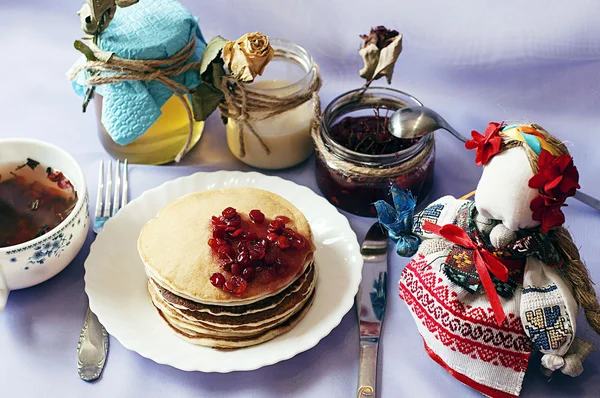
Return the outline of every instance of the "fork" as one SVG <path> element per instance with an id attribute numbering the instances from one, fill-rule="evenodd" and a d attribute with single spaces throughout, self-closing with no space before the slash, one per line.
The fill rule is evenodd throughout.
<path id="1" fill-rule="evenodd" d="M 108 333 L 88 306 L 86 316 L 77 347 L 78 363 L 77 361 L 78 374 L 81 379 L 87 381 L 93 381 L 100 377 L 105 364 L 108 351 Z M 123 168 L 119 159 L 116 163 L 115 180 L 113 188 L 112 174 L 112 160 L 109 160 L 106 182 L 104 176 L 104 160 L 100 161 L 95 218 L 92 230 L 97 234 L 103 231 L 105 222 L 117 213 L 128 201 L 128 160 L 124 159 Z"/>

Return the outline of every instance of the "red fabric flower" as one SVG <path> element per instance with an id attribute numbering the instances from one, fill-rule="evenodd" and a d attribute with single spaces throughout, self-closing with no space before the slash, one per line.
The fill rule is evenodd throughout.
<path id="1" fill-rule="evenodd" d="M 465 147 L 470 150 L 472 149 L 476 149 L 476 165 L 481 166 L 487 164 L 491 158 L 500 151 L 501 144 L 502 140 L 500 134 L 499 134 L 502 127 L 502 123 L 490 122 L 485 131 L 485 135 L 481 135 L 478 131 L 473 130 L 471 134 L 473 138 L 465 143 Z"/>
<path id="2" fill-rule="evenodd" d="M 566 197 L 573 196 L 576 190 L 580 188 L 578 181 L 579 177 L 578 171 L 573 162 L 573 158 L 566 154 L 555 156 L 546 150 L 542 150 L 539 156 L 538 163 L 539 172 L 530 179 L 529 186 L 532 188 L 540 189 L 552 198 L 561 198 L 566 199 Z"/>
<path id="3" fill-rule="evenodd" d="M 539 195 L 533 200 L 530 207 L 533 212 L 533 220 L 541 222 L 541 230 L 544 235 L 553 227 L 562 225 L 565 221 L 565 216 L 561 209 L 567 197 L 575 195 L 576 189 L 581 188 L 578 182 L 579 176 L 576 166 L 574 165 L 572 157 L 566 154 L 555 156 L 546 150 L 542 150 L 538 159 L 538 165 L 539 171 L 529 181 L 529 187 L 541 190 Z"/>
<path id="4" fill-rule="evenodd" d="M 546 234 L 552 228 L 564 224 L 565 220 L 565 216 L 561 209 L 564 204 L 564 200 L 556 200 L 541 194 L 532 200 L 530 207 L 533 212 L 533 220 L 541 222 L 541 230 L 542 234 Z"/>

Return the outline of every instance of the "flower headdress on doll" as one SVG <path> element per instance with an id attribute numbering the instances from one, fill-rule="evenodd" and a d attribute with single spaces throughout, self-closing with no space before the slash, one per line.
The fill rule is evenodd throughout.
<path id="1" fill-rule="evenodd" d="M 488 125 L 483 135 L 476 131 L 472 131 L 472 139 L 465 144 L 467 149 L 476 149 L 476 164 L 484 167 L 484 173 L 477 190 L 488 197 L 477 197 L 477 204 L 479 211 L 494 219 L 502 219 L 502 217 L 491 213 L 491 208 L 503 207 L 500 190 L 509 191 L 504 183 L 494 191 L 493 186 L 495 176 L 502 172 L 508 180 L 514 176 L 514 185 L 525 184 L 531 189 L 517 191 L 512 199 L 516 202 L 526 202 L 520 212 L 531 212 L 528 217 L 520 217 L 520 223 L 501 220 L 513 230 L 539 227 L 542 234 L 548 236 L 563 259 L 561 271 L 571 283 L 576 301 L 584 310 L 588 322 L 596 332 L 600 333 L 600 306 L 587 270 L 567 229 L 563 227 L 565 216 L 561 209 L 568 197 L 573 196 L 580 187 L 578 171 L 565 145 L 537 124 L 521 125 L 509 125 L 493 122 Z M 486 179 L 486 168 L 496 162 L 497 155 L 516 147 L 521 147 L 525 150 L 514 154 L 519 157 L 524 152 L 532 171 L 513 169 L 521 163 L 512 159 L 497 160 L 503 162 L 504 170 L 494 170 L 493 175 Z M 527 218 L 531 222 L 522 224 Z M 486 189 L 480 189 L 484 184 Z"/>
<path id="2" fill-rule="evenodd" d="M 540 221 L 542 234 L 547 234 L 551 228 L 562 226 L 566 219 L 560 207 L 566 206 L 565 201 L 568 197 L 575 195 L 576 189 L 580 188 L 578 181 L 579 175 L 575 165 L 565 146 L 537 125 L 506 125 L 502 123 L 490 122 L 483 136 L 476 131 L 472 131 L 472 139 L 466 142 L 466 149 L 476 149 L 476 162 L 478 166 L 487 165 L 494 156 L 503 150 L 516 146 L 524 146 L 528 154 L 529 161 L 532 169 L 535 174 L 528 182 L 528 186 L 539 190 L 539 194 L 531 201 L 530 208 L 533 213 L 532 217 L 534 221 Z"/>

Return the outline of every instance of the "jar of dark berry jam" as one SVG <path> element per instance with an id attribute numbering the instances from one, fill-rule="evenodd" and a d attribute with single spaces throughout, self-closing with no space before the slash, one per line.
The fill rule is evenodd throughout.
<path id="1" fill-rule="evenodd" d="M 338 208 L 359 216 L 376 217 L 376 211 L 373 203 L 378 200 L 391 200 L 390 187 L 394 183 L 404 189 L 410 190 L 420 204 L 431 190 L 433 179 L 435 150 L 433 133 L 418 139 L 406 140 L 393 137 L 387 129 L 388 118 L 396 110 L 405 107 L 422 105 L 417 99 L 403 92 L 387 88 L 374 87 L 350 91 L 334 99 L 325 109 L 319 131 L 313 132 L 313 137 L 317 151 L 315 172 L 318 185 L 323 195 Z"/>

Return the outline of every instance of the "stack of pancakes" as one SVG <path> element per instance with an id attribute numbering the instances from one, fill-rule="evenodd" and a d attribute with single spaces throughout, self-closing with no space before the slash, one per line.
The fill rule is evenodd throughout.
<path id="1" fill-rule="evenodd" d="M 313 261 L 314 246 L 310 226 L 302 213 L 286 200 L 270 192 L 251 188 L 233 188 L 195 193 L 183 197 L 166 206 L 157 216 L 143 227 L 138 242 L 138 249 L 149 277 L 148 288 L 152 302 L 160 315 L 177 335 L 191 343 L 218 348 L 240 348 L 264 342 L 293 328 L 304 316 L 312 304 L 317 276 L 317 269 Z M 228 206 L 235 208 L 246 221 L 251 210 L 260 209 L 269 221 L 277 216 L 286 216 L 290 221 L 285 225 L 305 237 L 307 244 L 303 249 L 288 252 L 286 259 L 286 272 L 282 275 L 266 269 L 256 274 L 242 294 L 236 295 L 212 285 L 209 277 L 216 272 L 231 276 L 221 266 L 221 262 L 207 243 L 212 236 L 211 217 L 219 214 Z"/>

